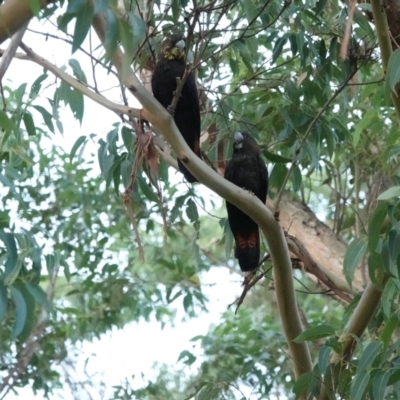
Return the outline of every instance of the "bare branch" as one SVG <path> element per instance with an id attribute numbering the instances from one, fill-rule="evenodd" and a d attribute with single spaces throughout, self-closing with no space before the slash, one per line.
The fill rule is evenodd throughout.
<path id="1" fill-rule="evenodd" d="M 96 93 L 91 90 L 86 86 L 71 76 L 60 69 L 50 62 L 37 54 L 28 47 L 21 41 L 20 46 L 26 53 L 31 60 L 40 65 L 51 72 L 57 77 L 84 95 L 90 98 L 99 104 L 112 111 L 118 114 L 124 114 L 130 117 L 140 117 L 140 110 L 115 103 Z"/>

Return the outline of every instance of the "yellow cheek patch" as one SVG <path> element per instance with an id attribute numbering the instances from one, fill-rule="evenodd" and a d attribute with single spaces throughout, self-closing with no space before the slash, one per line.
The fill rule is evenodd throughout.
<path id="1" fill-rule="evenodd" d="M 185 58 L 185 52 L 176 47 L 175 47 L 171 49 L 169 48 L 164 49 L 163 54 L 164 52 L 164 57 L 169 60 Z"/>

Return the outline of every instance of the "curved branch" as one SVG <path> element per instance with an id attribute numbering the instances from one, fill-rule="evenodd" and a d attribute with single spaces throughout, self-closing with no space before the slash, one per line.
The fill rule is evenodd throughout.
<path id="1" fill-rule="evenodd" d="M 295 376 L 298 377 L 304 373 L 312 371 L 311 357 L 306 343 L 297 344 L 292 340 L 302 332 L 302 327 L 296 304 L 292 273 L 292 268 L 288 250 L 283 230 L 272 214 L 257 197 L 227 181 L 209 167 L 192 152 L 177 128 L 172 117 L 167 111 L 145 88 L 131 69 L 123 68 L 123 54 L 118 47 L 112 59 L 122 82 L 131 92 L 143 106 L 142 116 L 152 124 L 163 135 L 190 172 L 203 184 L 248 214 L 259 225 L 269 244 L 274 271 L 277 299 L 283 326 L 294 365 Z M 93 26 L 103 45 L 105 41 L 106 23 L 104 15 L 95 15 L 93 22 Z"/>
<path id="2" fill-rule="evenodd" d="M 33 51 L 22 42 L 21 41 L 20 46 L 32 61 L 40 65 L 60 79 L 84 95 L 90 98 L 99 104 L 112 111 L 118 114 L 124 114 L 130 117 L 140 117 L 140 110 L 115 103 L 96 93 L 91 90 L 86 86 L 68 74 L 64 72 L 56 66 Z"/>

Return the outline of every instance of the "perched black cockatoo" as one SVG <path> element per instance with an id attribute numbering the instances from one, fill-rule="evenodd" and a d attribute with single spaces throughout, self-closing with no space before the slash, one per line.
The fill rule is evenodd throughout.
<path id="1" fill-rule="evenodd" d="M 255 195 L 265 204 L 268 187 L 268 172 L 260 154 L 260 148 L 252 136 L 245 132 L 235 132 L 234 137 L 233 155 L 227 166 L 225 172 L 225 178 L 240 187 L 251 192 Z M 229 202 L 226 203 L 229 224 L 236 243 L 235 252 L 235 257 L 238 259 L 240 268 L 244 272 L 252 271 L 257 268 L 260 258 L 260 238 L 258 225 L 246 214 Z"/>
<path id="2" fill-rule="evenodd" d="M 186 66 L 186 54 L 185 41 L 182 34 L 173 34 L 165 39 L 162 44 L 158 59 L 152 78 L 152 90 L 155 98 L 166 108 L 171 105 L 177 86 L 176 77 L 182 78 L 184 74 Z M 183 87 L 176 107 L 174 111 L 174 120 L 183 137 L 191 149 L 197 156 L 201 158 L 200 145 L 200 138 L 201 124 L 198 93 L 194 75 L 190 71 Z M 178 163 L 179 169 L 183 174 L 189 183 L 198 181 L 184 166 L 178 158 Z"/>

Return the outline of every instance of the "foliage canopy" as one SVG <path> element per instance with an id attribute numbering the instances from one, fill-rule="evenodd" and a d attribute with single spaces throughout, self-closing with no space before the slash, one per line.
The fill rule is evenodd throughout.
<path id="1" fill-rule="evenodd" d="M 237 314 L 229 308 L 206 334 L 192 339 L 202 347 L 202 357 L 188 349 L 177 355 L 178 372 L 159 364 L 156 376 L 138 389 L 130 377 L 121 377 L 121 383 L 106 395 L 111 399 L 184 399 L 295 398 L 395 399 L 400 397 L 399 327 L 400 252 L 399 205 L 400 199 L 398 103 L 396 92 L 400 76 L 400 51 L 392 44 L 396 39 L 384 8 L 377 2 L 345 5 L 335 0 L 270 1 L 180 0 L 143 2 L 82 0 L 44 4 L 29 0 L 26 15 L 35 15 L 24 37 L 13 57 L 26 65 L 36 61 L 44 70 L 33 82 L 1 80 L 2 106 L 0 113 L 0 345 L 0 400 L 11 391 L 28 386 L 49 398 L 69 384 L 76 399 L 83 393 L 60 369 L 77 345 L 135 321 L 156 319 L 160 327 L 173 323 L 182 306 L 187 320 L 208 312 L 214 301 L 204 293 L 204 276 L 211 276 L 216 268 L 227 268 L 236 274 L 239 270 L 232 256 L 232 242 L 222 201 L 201 185 L 186 185 L 176 173 L 164 129 L 144 123 L 136 108 L 127 113 L 137 89 L 124 83 L 132 67 L 147 88 L 161 40 L 168 31 L 185 31 L 190 49 L 189 66 L 196 73 L 202 114 L 202 151 L 220 175 L 231 154 L 231 134 L 239 129 L 250 132 L 260 143 L 270 174 L 269 198 L 279 203 L 284 190 L 292 204 L 306 203 L 328 225 L 332 236 L 349 244 L 345 255 L 333 252 L 323 259 L 337 258 L 343 265 L 342 279 L 350 302 L 339 302 L 300 269 L 293 272 L 298 308 L 305 330 L 294 342 L 308 344 L 314 367 L 298 377 L 292 365 L 303 361 L 287 351 L 289 333 L 282 330 L 280 298 L 285 295 L 269 259 L 263 264 L 265 278 L 251 289 Z M 69 150 L 57 142 L 70 126 L 63 118 L 67 107 L 80 125 L 94 116 L 87 112 L 87 96 L 101 104 L 105 113 L 115 112 L 115 122 L 104 128 L 106 133 L 81 132 Z M 45 35 L 52 47 L 65 42 L 72 52 L 64 66 L 44 59 L 33 41 Z M 9 29 L 5 2 L 0 17 L 0 31 Z M 363 275 L 365 286 L 361 294 L 355 287 L 355 274 Z M 6 52 L 2 52 L 1 74 L 7 69 Z M 264 240 L 263 252 L 274 254 L 274 249 Z M 107 28 L 102 30 L 99 19 L 104 18 Z M 202 182 L 211 188 L 209 174 Z M 294 265 L 305 260 L 292 257 Z M 23 44 L 29 38 L 32 50 Z"/>

